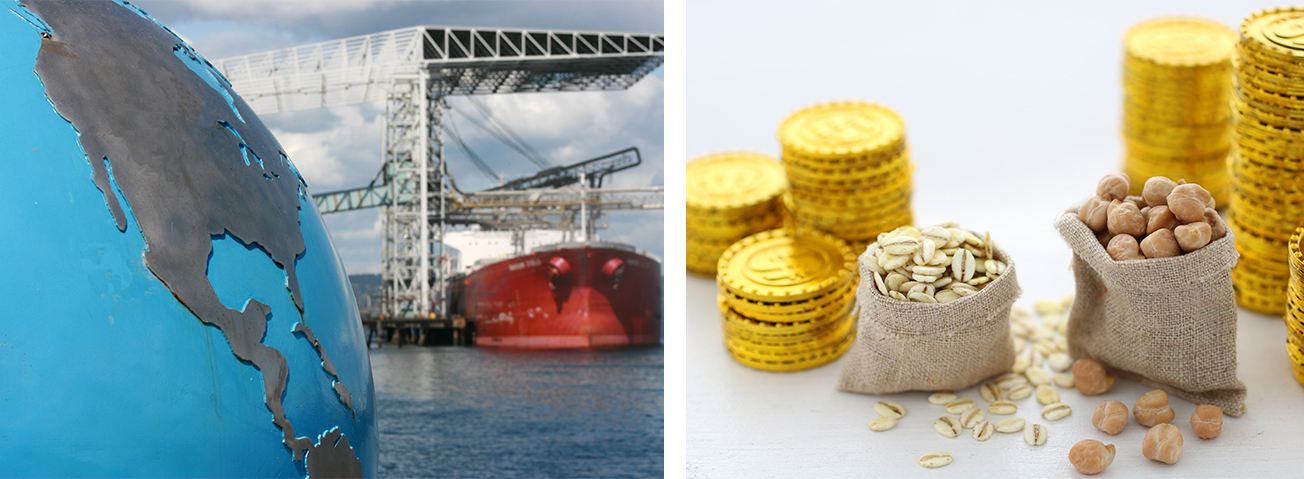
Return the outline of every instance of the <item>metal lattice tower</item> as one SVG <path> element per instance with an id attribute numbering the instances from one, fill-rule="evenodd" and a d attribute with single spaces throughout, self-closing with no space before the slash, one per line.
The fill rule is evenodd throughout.
<path id="1" fill-rule="evenodd" d="M 382 174 L 386 182 L 384 187 L 353 190 L 342 196 L 358 207 L 382 204 L 383 241 L 382 276 L 387 314 L 392 317 L 435 315 L 435 304 L 446 306 L 441 289 L 448 265 L 442 239 L 450 212 L 447 168 L 444 161 L 443 126 L 447 96 L 523 92 L 616 90 L 627 89 L 663 63 L 664 36 L 652 34 L 420 26 L 218 60 L 212 62 L 255 111 L 262 114 L 371 102 L 384 102 Z M 571 223 L 564 204 L 538 206 L 543 194 L 512 192 L 470 201 L 457 218 L 458 222 L 539 224 Z M 608 201 L 610 209 L 660 208 L 660 190 L 622 201 Z M 585 204 L 603 204 L 603 197 L 591 198 L 581 185 L 578 201 L 582 212 Z M 586 232 L 592 229 L 593 213 L 584 211 L 579 219 Z M 508 206 L 533 203 L 535 214 L 509 210 Z"/>

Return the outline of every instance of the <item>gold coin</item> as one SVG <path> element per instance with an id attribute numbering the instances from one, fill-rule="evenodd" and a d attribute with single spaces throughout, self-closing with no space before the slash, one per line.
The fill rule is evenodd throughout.
<path id="1" fill-rule="evenodd" d="M 773 210 L 764 214 L 738 220 L 726 220 L 715 218 L 688 218 L 686 234 L 690 237 L 695 237 L 703 239 L 712 239 L 732 242 L 755 233 L 776 228 L 781 224 L 781 211 Z"/>
<path id="2" fill-rule="evenodd" d="M 817 333 L 804 337 L 776 338 L 772 337 L 726 334 L 726 340 L 734 342 L 739 348 L 760 354 L 787 355 L 797 354 L 825 348 L 835 345 L 844 339 L 855 325 L 855 321 L 847 314 L 842 317 L 825 321 L 828 326 Z"/>
<path id="3" fill-rule="evenodd" d="M 1235 231 L 1242 244 L 1249 242 L 1261 242 L 1265 248 L 1270 247 L 1275 254 L 1285 254 L 1286 246 L 1294 221 L 1282 216 L 1278 211 L 1262 208 L 1252 203 L 1244 201 L 1241 193 L 1234 191 L 1228 206 L 1228 214 L 1229 222 L 1234 221 L 1236 225 Z"/>
<path id="4" fill-rule="evenodd" d="M 1304 121 L 1304 100 L 1297 101 L 1274 93 L 1259 90 L 1247 85 L 1240 85 L 1235 90 L 1235 101 L 1243 105 L 1251 111 L 1244 116 L 1272 121 L 1282 126 L 1292 127 Z"/>
<path id="5" fill-rule="evenodd" d="M 817 170 L 824 169 L 857 169 L 874 167 L 890 161 L 904 154 L 907 149 L 906 144 L 903 140 L 893 142 L 882 148 L 869 152 L 857 155 L 826 157 L 810 156 L 801 151 L 790 149 L 782 149 L 782 158 L 785 163 L 796 164 Z"/>
<path id="6" fill-rule="evenodd" d="M 823 298 L 828 298 L 818 303 L 802 304 L 807 309 L 792 309 L 796 306 L 789 306 L 784 311 L 777 308 L 767 310 L 757 306 L 763 303 L 748 303 L 732 295 L 728 295 L 722 298 L 727 306 L 740 315 L 756 321 L 779 323 L 792 323 L 813 320 L 831 316 L 848 311 L 854 306 L 854 287 L 847 292 L 827 295 Z"/>
<path id="7" fill-rule="evenodd" d="M 725 343 L 734 354 L 748 357 L 757 360 L 782 362 L 807 358 L 812 355 L 835 350 L 852 336 L 851 322 L 840 322 L 837 334 L 831 333 L 823 337 L 803 340 L 788 346 L 764 343 L 758 343 L 731 336 L 724 336 Z"/>
<path id="8" fill-rule="evenodd" d="M 686 272 L 697 276 L 710 278 L 715 276 L 716 271 L 714 266 L 708 266 L 707 263 L 695 263 L 691 260 L 686 262 Z"/>
<path id="9" fill-rule="evenodd" d="M 1291 159 L 1278 156 L 1270 152 L 1258 150 L 1261 145 L 1246 142 L 1244 138 L 1239 138 L 1236 148 L 1229 152 L 1229 163 L 1236 169 L 1243 168 L 1252 173 L 1251 176 L 1258 177 L 1274 177 L 1280 175 L 1291 175 L 1304 173 L 1304 163 L 1298 159 Z"/>
<path id="10" fill-rule="evenodd" d="M 1296 96 L 1304 96 L 1304 84 L 1301 84 L 1300 78 L 1286 75 L 1265 69 L 1262 65 L 1252 62 L 1241 61 L 1235 61 L 1236 68 L 1234 74 L 1234 81 L 1239 84 L 1249 84 L 1266 91 L 1273 91 Z"/>
<path id="11" fill-rule="evenodd" d="M 878 222 L 852 225 L 845 227 L 833 226 L 803 222 L 799 223 L 800 226 L 815 229 L 834 236 L 847 242 L 858 250 L 862 250 L 870 243 L 874 242 L 879 234 L 890 231 L 900 226 L 913 224 L 913 216 L 908 210 L 903 213 L 893 215 Z"/>
<path id="12" fill-rule="evenodd" d="M 908 202 L 912 194 L 912 188 L 903 182 L 902 184 L 888 186 L 874 191 L 867 191 L 862 194 L 835 196 L 813 193 L 805 191 L 793 190 L 792 195 L 799 209 L 834 212 L 844 212 L 864 218 L 870 218 L 881 216 L 883 210 L 894 205 Z"/>
<path id="13" fill-rule="evenodd" d="M 822 320 L 810 320 L 792 323 L 779 323 L 759 321 L 742 316 L 728 308 L 720 309 L 724 328 L 728 331 L 744 331 L 750 334 L 771 337 L 789 337 L 808 336 L 823 329 L 829 322 Z"/>
<path id="14" fill-rule="evenodd" d="M 1298 345 L 1288 341 L 1287 347 L 1288 357 L 1292 364 L 1292 371 L 1297 380 L 1302 384 L 1304 384 L 1304 350 Z"/>
<path id="15" fill-rule="evenodd" d="M 829 234 L 840 237 L 846 234 L 867 235 L 876 230 L 889 229 L 913 223 L 908 196 L 897 202 L 881 206 L 875 211 L 852 210 L 848 212 L 827 210 L 822 212 L 813 207 L 803 207 L 798 210 L 802 212 L 797 218 L 799 224 L 824 231 L 837 232 Z M 872 235 L 877 236 L 877 232 Z"/>
<path id="16" fill-rule="evenodd" d="M 722 321 L 723 332 L 729 337 L 752 343 L 772 345 L 794 343 L 828 337 L 836 331 L 840 331 L 849 325 L 855 325 L 855 319 L 852 315 L 844 314 L 843 316 L 834 318 L 825 318 L 814 323 L 814 327 L 808 331 L 789 334 L 773 334 L 769 332 L 761 332 L 738 326 L 736 321 Z"/>
<path id="17" fill-rule="evenodd" d="M 769 302 L 795 301 L 823 295 L 837 285 L 847 282 L 853 274 L 856 257 L 842 241 L 821 233 L 799 230 L 791 233 L 787 230 L 777 229 L 747 237 L 732 246 L 720 257 L 718 282 L 736 295 L 755 300 Z"/>
<path id="18" fill-rule="evenodd" d="M 1243 96 L 1237 94 L 1231 102 L 1235 121 L 1246 121 L 1259 122 L 1271 128 L 1283 128 L 1298 131 L 1304 131 L 1304 116 L 1297 115 L 1283 114 L 1281 112 L 1265 110 L 1262 106 L 1254 106 L 1247 104 Z"/>
<path id="19" fill-rule="evenodd" d="M 710 155 L 687 164 L 685 198 L 689 211 L 707 212 L 719 209 L 741 208 L 771 201 L 780 196 L 788 184 L 781 164 L 773 158 L 758 153 L 730 152 Z"/>
<path id="20" fill-rule="evenodd" d="M 1258 11 L 1246 18 L 1241 25 L 1240 34 L 1244 47 L 1260 53 L 1291 59 L 1304 59 L 1304 11 L 1294 7 L 1278 7 Z"/>
<path id="21" fill-rule="evenodd" d="M 842 282 L 833 284 L 824 292 L 817 296 L 791 301 L 759 301 L 741 296 L 717 278 L 720 295 L 729 307 L 745 318 L 758 321 L 777 323 L 792 323 L 805 321 L 821 316 L 812 312 L 831 313 L 830 306 L 842 306 L 854 304 L 856 286 L 860 283 L 858 274 L 851 274 Z"/>
<path id="22" fill-rule="evenodd" d="M 777 349 L 771 348 L 766 345 L 743 341 L 731 336 L 724 336 L 725 343 L 736 353 L 756 359 L 772 361 L 786 361 L 808 357 L 812 354 L 834 349 L 854 334 L 854 328 L 846 328 L 841 334 L 820 338 L 814 346 L 802 348 Z"/>
<path id="23" fill-rule="evenodd" d="M 835 360 L 847 351 L 854 342 L 856 334 L 854 327 L 845 339 L 832 347 L 797 356 L 782 358 L 759 357 L 745 350 L 738 350 L 726 341 L 726 349 L 733 358 L 740 363 L 751 368 L 775 372 L 788 372 L 808 369 L 823 365 Z"/>
<path id="24" fill-rule="evenodd" d="M 871 165 L 857 166 L 841 168 L 820 168 L 789 160 L 785 157 L 784 166 L 791 182 L 796 182 L 820 184 L 846 182 L 854 182 L 860 184 L 871 183 L 878 179 L 899 174 L 904 171 L 908 173 L 914 169 L 910 161 L 910 154 L 908 148 L 899 155 Z"/>
<path id="25" fill-rule="evenodd" d="M 1304 227 L 1296 227 L 1294 234 L 1289 238 L 1288 250 L 1293 267 L 1296 266 L 1295 270 L 1304 274 Z"/>
<path id="26" fill-rule="evenodd" d="M 1288 129 L 1281 129 L 1248 122 L 1237 122 L 1233 129 L 1236 134 L 1236 145 L 1239 150 L 1252 150 L 1241 159 L 1249 160 L 1260 159 L 1260 163 L 1270 168 L 1279 169 L 1292 167 L 1297 168 L 1304 168 L 1304 163 L 1299 162 L 1297 158 L 1304 158 L 1304 133 Z M 1282 157 L 1282 159 L 1270 159 L 1262 161 L 1266 157 Z M 1296 158 L 1296 161 L 1289 161 L 1284 158 Z"/>
<path id="27" fill-rule="evenodd" d="M 1236 38 L 1234 32 L 1222 24 L 1208 20 L 1188 18 L 1168 18 L 1144 22 L 1130 29 L 1125 36 L 1125 49 L 1130 55 L 1162 65 L 1193 66 L 1229 62 L 1235 49 Z"/>
<path id="28" fill-rule="evenodd" d="M 1291 346 L 1293 350 L 1291 355 L 1293 359 L 1304 359 L 1304 336 L 1301 336 L 1299 331 L 1292 331 L 1293 335 L 1287 337 L 1287 343 Z M 1304 366 L 1304 363 L 1300 364 Z"/>
<path id="29" fill-rule="evenodd" d="M 836 102 L 810 106 L 791 114 L 781 124 L 778 130 L 778 137 L 783 149 L 809 158 L 832 158 L 867 155 L 898 144 L 904 140 L 904 126 L 900 117 L 893 111 L 883 106 L 862 102 Z"/>
<path id="30" fill-rule="evenodd" d="M 763 302 L 741 297 L 734 294 L 726 288 L 721 285 L 719 297 L 730 307 L 750 318 L 763 318 L 767 316 L 786 318 L 790 315 L 826 309 L 829 305 L 853 303 L 855 296 L 855 288 L 859 282 L 858 275 L 851 275 L 850 281 L 840 285 L 835 285 L 827 294 L 808 299 L 790 302 Z M 799 320 L 793 319 L 768 319 L 772 322 L 793 322 Z"/>
<path id="31" fill-rule="evenodd" d="M 769 337 L 786 337 L 807 336 L 822 330 L 833 319 L 850 314 L 855 305 L 854 301 L 842 301 L 822 306 L 818 314 L 787 314 L 785 320 L 777 320 L 754 314 L 753 311 L 739 310 L 728 293 L 717 296 L 717 308 L 729 329 L 744 331 L 757 335 Z"/>

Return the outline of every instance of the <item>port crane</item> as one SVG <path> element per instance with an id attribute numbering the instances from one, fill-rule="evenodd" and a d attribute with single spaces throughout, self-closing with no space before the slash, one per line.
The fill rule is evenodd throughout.
<path id="1" fill-rule="evenodd" d="M 660 34 L 428 26 L 424 25 L 211 61 L 255 112 L 263 114 L 383 101 L 381 168 L 367 187 L 313 195 L 322 214 L 380 206 L 383 227 L 382 264 L 383 301 L 390 317 L 419 317 L 448 314 L 444 284 L 449 270 L 443 240 L 448 225 L 477 224 L 492 228 L 564 227 L 578 222 L 586 238 L 605 209 L 661 209 L 664 203 L 661 188 L 600 189 L 604 176 L 641 162 L 636 151 L 627 150 L 508 182 L 489 191 L 468 193 L 457 191 L 446 168 L 444 128 L 448 96 L 537 92 L 622 90 L 630 87 L 663 63 L 664 37 Z"/>

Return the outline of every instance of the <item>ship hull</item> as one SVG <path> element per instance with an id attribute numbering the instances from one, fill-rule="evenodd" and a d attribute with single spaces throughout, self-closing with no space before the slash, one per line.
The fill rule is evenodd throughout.
<path id="1" fill-rule="evenodd" d="M 662 329 L 661 265 L 658 261 L 625 248 L 595 244 L 542 248 L 530 254 L 487 265 L 469 274 L 465 280 L 462 301 L 465 317 L 474 322 L 476 346 L 542 349 L 627 347 L 660 344 Z"/>

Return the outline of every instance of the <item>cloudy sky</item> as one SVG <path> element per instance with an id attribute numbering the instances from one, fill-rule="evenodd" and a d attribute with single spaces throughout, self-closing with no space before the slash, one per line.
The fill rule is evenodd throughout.
<path id="1" fill-rule="evenodd" d="M 586 1 L 564 2 L 525 1 L 341 0 L 141 0 L 133 2 L 174 31 L 210 60 L 420 25 L 461 26 L 651 33 L 663 33 L 663 4 L 659 1 Z M 639 148 L 644 165 L 612 176 L 604 187 L 663 186 L 663 82 L 662 67 L 628 90 L 611 92 L 532 93 L 476 97 L 498 118 L 522 137 L 556 167 L 584 160 L 633 146 Z M 315 193 L 365 186 L 380 168 L 382 104 L 365 104 L 260 116 L 277 137 Z M 378 208 L 324 216 L 348 273 L 379 273 L 381 236 Z M 454 97 L 450 101 L 453 122 L 474 153 L 506 179 L 533 174 L 539 167 L 478 128 L 459 111 L 479 120 L 476 108 L 466 97 Z M 624 241 L 663 257 L 662 212 L 610 212 L 611 228 L 598 233 L 605 240 Z M 450 172 L 464 192 L 492 187 L 494 181 L 472 165 L 464 152 L 450 142 L 445 146 Z"/>

